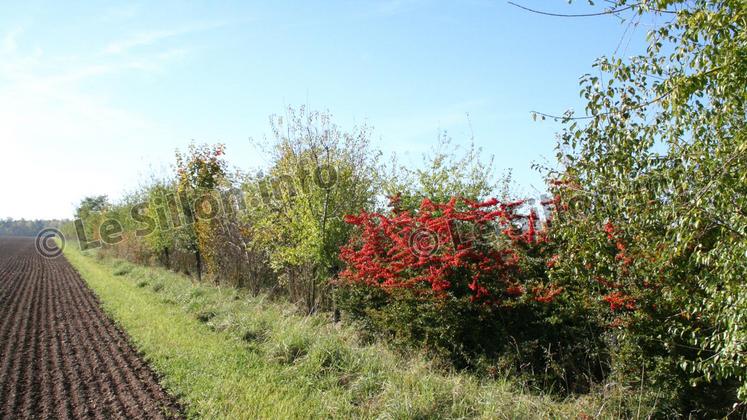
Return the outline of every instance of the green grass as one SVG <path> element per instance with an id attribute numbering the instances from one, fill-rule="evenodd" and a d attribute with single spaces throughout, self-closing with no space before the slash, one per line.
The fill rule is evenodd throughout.
<path id="1" fill-rule="evenodd" d="M 422 356 L 402 357 L 382 344 L 363 345 L 353 327 L 331 324 L 326 316 L 299 316 L 291 305 L 270 302 L 263 297 L 252 297 L 233 289 L 194 284 L 187 277 L 158 268 L 137 266 L 126 262 L 94 258 L 69 246 L 64 254 L 100 299 L 106 312 L 129 334 L 133 343 L 162 378 L 162 385 L 183 404 L 189 417 L 211 418 L 316 418 L 321 417 L 392 418 L 578 418 L 581 412 L 596 417 L 619 417 L 630 398 L 626 392 L 615 388 L 592 396 L 557 401 L 547 396 L 531 395 L 509 380 L 481 380 L 469 374 L 443 372 Z"/>

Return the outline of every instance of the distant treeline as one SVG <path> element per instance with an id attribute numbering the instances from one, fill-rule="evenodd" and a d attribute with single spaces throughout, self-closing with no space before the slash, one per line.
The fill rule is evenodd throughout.
<path id="1" fill-rule="evenodd" d="M 4 219 L 0 219 L 0 236 L 27 236 L 31 237 L 35 236 L 44 229 L 49 227 L 58 228 L 67 221 L 65 220 L 26 220 L 24 219 L 16 220 L 9 218 Z"/>

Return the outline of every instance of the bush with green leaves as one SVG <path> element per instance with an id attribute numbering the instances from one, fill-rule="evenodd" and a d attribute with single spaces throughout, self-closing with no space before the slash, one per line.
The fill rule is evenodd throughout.
<path id="1" fill-rule="evenodd" d="M 327 283 L 339 270 L 338 250 L 347 240 L 351 227 L 342 220 L 344 215 L 373 206 L 378 182 L 377 164 L 378 154 L 370 145 L 370 131 L 365 125 L 346 132 L 333 123 L 330 114 L 290 108 L 286 116 L 272 118 L 274 139 L 270 152 L 271 164 L 268 170 L 253 179 L 254 194 L 261 197 L 261 204 L 247 213 L 248 222 L 254 235 L 254 244 L 267 250 L 272 267 L 281 274 L 280 278 L 292 301 L 303 303 L 309 313 L 321 307 L 329 307 L 331 303 Z"/>
<path id="2" fill-rule="evenodd" d="M 557 151 L 562 170 L 549 175 L 566 210 L 559 215 L 556 228 L 559 257 L 550 277 L 564 286 L 574 298 L 598 314 L 598 322 L 607 323 L 618 345 L 616 370 L 627 383 L 642 383 L 668 394 L 661 402 L 676 412 L 723 416 L 747 400 L 747 238 L 747 16 L 747 3 L 740 0 L 663 0 L 634 2 L 618 0 L 611 7 L 632 10 L 634 20 L 648 14 L 659 15 L 659 24 L 650 30 L 648 51 L 627 60 L 603 57 L 594 66 L 602 75 L 584 75 L 581 94 L 587 103 L 583 117 L 569 112 L 560 118 L 566 123 Z"/>
<path id="3" fill-rule="evenodd" d="M 88 243 L 99 239 L 99 227 L 103 219 L 103 215 L 111 206 L 107 196 L 103 195 L 97 196 L 90 196 L 83 198 L 76 208 L 74 225 L 67 229 L 70 233 L 75 232 L 75 237 L 80 240 L 84 247 Z"/>
<path id="4" fill-rule="evenodd" d="M 405 165 L 393 158 L 392 163 L 381 170 L 383 179 L 383 192 L 388 196 L 399 196 L 399 204 L 402 209 L 416 210 L 424 198 L 437 202 L 446 202 L 452 197 L 461 197 L 479 202 L 488 197 L 497 196 L 504 200 L 508 199 L 510 194 L 511 176 L 510 171 L 499 177 L 496 176 L 492 156 L 485 160 L 481 150 L 472 141 L 463 151 L 447 133 L 442 132 L 433 148 L 423 156 L 422 164 L 414 165 Z"/>
<path id="5" fill-rule="evenodd" d="M 169 198 L 174 195 L 176 188 L 172 181 L 166 180 L 154 180 L 151 184 L 145 188 L 144 195 L 145 199 L 143 211 L 145 215 L 153 221 L 152 231 L 144 236 L 144 240 L 160 263 L 167 268 L 171 268 L 174 260 L 176 251 L 175 234 L 172 224 L 172 215 L 176 212 L 175 205 L 169 202 Z"/>
<path id="6" fill-rule="evenodd" d="M 452 366 L 494 373 L 512 370 L 526 377 L 527 381 L 543 389 L 561 392 L 588 390 L 604 377 L 609 358 L 601 328 L 584 322 L 584 312 L 577 311 L 562 298 L 562 290 L 550 284 L 546 276 L 547 266 L 552 264 L 555 245 L 544 240 L 548 223 L 540 223 L 535 212 L 519 201 L 501 203 L 497 199 L 485 200 L 496 188 L 489 165 L 483 164 L 477 149 L 471 148 L 463 157 L 443 151 L 444 142 L 419 170 L 401 169 L 388 183 L 387 188 L 403 188 L 404 192 L 390 196 L 390 210 L 386 212 L 360 212 L 348 217 L 348 221 L 359 228 L 340 254 L 346 264 L 335 298 L 344 315 L 359 322 L 372 337 L 383 338 L 408 351 L 418 349 L 446 361 Z"/>

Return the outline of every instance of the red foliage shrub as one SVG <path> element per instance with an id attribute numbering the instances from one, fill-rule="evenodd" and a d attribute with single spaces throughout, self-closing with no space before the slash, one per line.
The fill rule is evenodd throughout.
<path id="1" fill-rule="evenodd" d="M 635 300 L 630 296 L 618 291 L 610 293 L 603 297 L 603 301 L 609 303 L 611 311 L 617 311 L 624 308 L 625 309 L 632 310 L 636 309 Z"/>
<path id="2" fill-rule="evenodd" d="M 342 280 L 354 284 L 362 284 L 379 287 L 385 290 L 406 289 L 440 298 L 450 295 L 456 297 L 469 296 L 471 301 L 497 305 L 525 296 L 538 302 L 551 302 L 563 289 L 544 285 L 541 280 L 523 275 L 522 270 L 527 249 L 540 246 L 547 241 L 547 224 L 541 224 L 533 208 L 526 216 L 518 214 L 517 209 L 523 205 L 523 201 L 503 203 L 494 198 L 484 202 L 453 198 L 446 203 L 436 203 L 424 198 L 418 211 L 412 212 L 398 210 L 397 197 L 392 197 L 391 202 L 392 209 L 389 215 L 365 212 L 345 217 L 346 222 L 357 226 L 361 229 L 340 252 L 340 257 L 347 267 L 341 274 Z"/>
<path id="3" fill-rule="evenodd" d="M 602 296 L 601 300 L 609 305 L 610 311 L 614 313 L 623 310 L 633 311 L 638 309 L 637 300 L 634 296 L 640 287 L 636 287 L 637 280 L 629 278 L 631 264 L 633 263 L 633 259 L 629 253 L 628 247 L 623 237 L 621 230 L 616 227 L 613 223 L 609 221 L 604 224 L 603 229 L 610 244 L 614 246 L 614 259 L 616 267 L 613 266 L 613 276 L 618 281 L 611 281 L 597 275 L 593 278 L 609 292 Z M 646 280 L 643 280 L 642 287 L 647 288 L 650 286 Z"/>

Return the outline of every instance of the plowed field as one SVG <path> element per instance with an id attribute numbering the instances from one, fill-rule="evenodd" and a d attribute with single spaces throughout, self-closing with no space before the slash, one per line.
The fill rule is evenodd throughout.
<path id="1" fill-rule="evenodd" d="M 179 417 L 179 408 L 173 399 L 161 388 L 154 373 L 131 346 L 126 336 L 103 312 L 96 298 L 77 273 L 63 257 L 48 259 L 37 254 L 33 239 L 19 238 L 0 238 L 0 419 L 23 418 L 160 418 Z"/>

